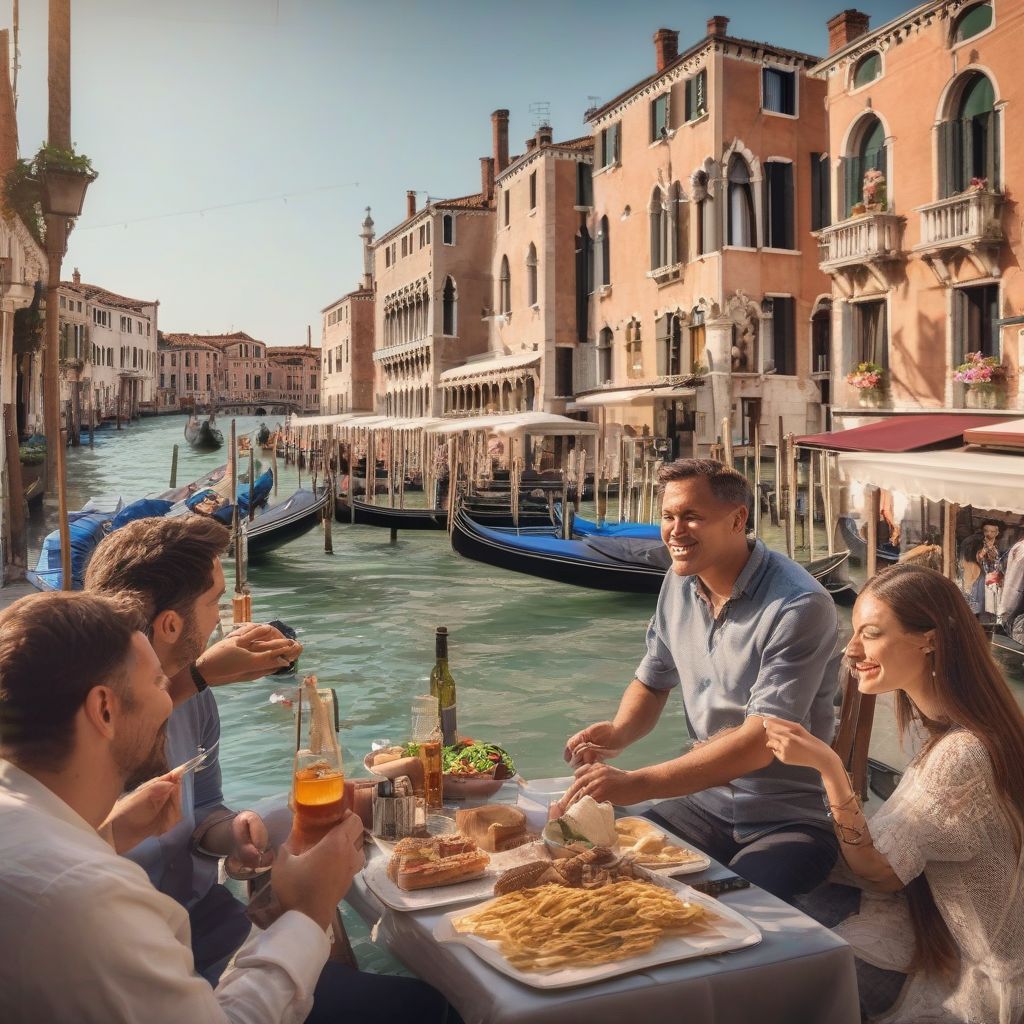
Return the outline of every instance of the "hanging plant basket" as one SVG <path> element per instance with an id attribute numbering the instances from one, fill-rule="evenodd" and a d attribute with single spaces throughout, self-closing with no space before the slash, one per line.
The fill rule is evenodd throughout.
<path id="1" fill-rule="evenodd" d="M 53 214 L 68 217 L 76 217 L 81 214 L 87 188 L 97 176 L 95 172 L 80 172 L 48 168 L 40 173 L 41 198 L 43 210 Z"/>

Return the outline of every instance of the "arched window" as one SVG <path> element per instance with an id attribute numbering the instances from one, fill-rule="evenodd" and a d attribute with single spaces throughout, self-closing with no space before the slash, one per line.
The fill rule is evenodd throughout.
<path id="1" fill-rule="evenodd" d="M 446 336 L 453 336 L 457 334 L 457 294 L 454 282 L 451 276 L 447 276 L 445 281 L 442 293 L 442 333 Z"/>
<path id="2" fill-rule="evenodd" d="M 598 361 L 597 370 L 597 381 L 599 385 L 610 383 L 613 378 L 613 358 L 612 354 L 613 334 L 611 328 L 605 327 L 600 331 L 598 342 L 597 357 Z"/>
<path id="3" fill-rule="evenodd" d="M 507 256 L 503 256 L 500 270 L 498 304 L 497 312 L 504 314 L 510 313 L 511 309 L 511 280 L 509 262 Z"/>
<path id="4" fill-rule="evenodd" d="M 591 340 L 589 334 L 589 295 L 592 290 L 593 264 L 592 240 L 586 227 L 582 226 L 575 239 L 576 303 L 577 341 L 584 342 Z"/>
<path id="5" fill-rule="evenodd" d="M 990 78 L 979 72 L 969 72 L 952 95 L 950 117 L 939 125 L 938 139 L 939 145 L 940 189 L 942 198 L 954 195 L 971 187 L 993 190 L 998 188 L 1000 158 L 999 143 L 999 112 L 995 110 L 995 94 Z"/>
<path id="6" fill-rule="evenodd" d="M 961 13 L 954 23 L 952 34 L 952 43 L 955 45 L 977 35 L 991 27 L 993 18 L 992 4 L 987 2 L 974 5 Z"/>
<path id="7" fill-rule="evenodd" d="M 447 213 L 442 217 L 442 240 L 444 245 L 455 245 L 455 219 L 453 214 Z"/>
<path id="8" fill-rule="evenodd" d="M 696 239 L 698 256 L 716 251 L 718 247 L 717 234 L 715 227 L 715 216 L 714 201 L 710 193 L 710 183 L 707 171 L 699 170 L 692 177 L 693 195 L 697 209 Z"/>
<path id="9" fill-rule="evenodd" d="M 641 323 L 635 319 L 629 322 L 626 327 L 626 371 L 629 378 L 637 379 L 643 377 L 643 369 Z"/>
<path id="10" fill-rule="evenodd" d="M 536 246 L 531 242 L 527 254 L 526 260 L 527 282 L 527 301 L 529 306 L 534 306 L 538 304 L 538 264 Z"/>
<path id="11" fill-rule="evenodd" d="M 595 284 L 600 287 L 610 285 L 610 236 L 609 221 L 607 216 L 603 216 L 599 222 L 597 236 L 595 242 Z"/>
<path id="12" fill-rule="evenodd" d="M 853 75 L 853 88 L 859 88 L 868 84 L 881 76 L 882 70 L 881 54 L 875 50 L 861 57 L 856 66 Z"/>
<path id="13" fill-rule="evenodd" d="M 832 305 L 830 299 L 823 299 L 817 306 L 812 315 L 811 324 L 812 362 L 811 369 L 813 373 L 826 373 L 830 371 L 831 353 L 831 337 Z"/>
<path id="14" fill-rule="evenodd" d="M 656 186 L 653 191 L 649 206 L 650 228 L 650 269 L 655 270 L 667 265 L 667 261 L 665 249 L 665 215 L 663 194 L 660 188 Z"/>
<path id="15" fill-rule="evenodd" d="M 851 153 L 841 158 L 844 188 L 845 217 L 851 216 L 853 206 L 864 202 L 864 178 L 868 171 L 875 170 L 887 175 L 887 155 L 884 129 L 878 117 L 871 115 L 862 119 L 851 139 Z M 881 204 L 884 209 L 888 202 L 882 200 Z"/>
<path id="16" fill-rule="evenodd" d="M 730 161 L 728 169 L 728 245 L 751 248 L 756 246 L 755 231 L 755 216 L 749 170 L 746 163 L 738 154 L 734 154 Z"/>

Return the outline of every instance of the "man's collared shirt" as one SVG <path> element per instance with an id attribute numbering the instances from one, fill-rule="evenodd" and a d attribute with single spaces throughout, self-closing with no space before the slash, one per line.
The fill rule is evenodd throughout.
<path id="1" fill-rule="evenodd" d="M 0 1000 L 5 1024 L 140 1024 L 180 1024 L 184 1022 L 232 1022 L 236 1024 L 299 1024 L 309 1014 L 315 984 L 330 949 L 325 933 L 307 915 L 289 910 L 263 932 L 254 929 L 215 989 L 193 971 L 188 914 L 176 901 L 156 891 L 140 867 L 115 853 L 83 818 L 35 778 L 0 758 L 0 950 Z"/>
<path id="2" fill-rule="evenodd" d="M 803 568 L 757 540 L 717 620 L 697 578 L 667 573 L 647 635 L 647 652 L 635 676 L 651 689 L 664 690 L 680 686 L 689 733 L 694 741 L 707 741 L 722 731 L 741 726 L 747 716 L 776 717 L 800 723 L 825 742 L 831 742 L 835 725 L 834 700 L 838 683 L 839 659 L 837 617 L 833 599 Z M 792 823 L 819 823 L 827 828 L 820 776 L 812 769 L 785 765 L 775 759 L 769 766 L 723 785 L 692 794 L 691 801 L 732 825 L 737 839 L 748 839 Z M 672 822 L 670 801 L 658 805 L 658 813 Z"/>

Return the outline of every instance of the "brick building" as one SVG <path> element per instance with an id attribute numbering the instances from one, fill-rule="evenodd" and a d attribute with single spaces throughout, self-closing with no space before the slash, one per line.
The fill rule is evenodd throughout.
<path id="1" fill-rule="evenodd" d="M 573 357 L 581 332 L 576 283 L 575 251 L 581 216 L 579 211 L 581 182 L 591 177 L 593 141 L 590 136 L 555 143 L 551 127 L 544 125 L 526 143 L 525 153 L 508 160 L 507 111 L 495 113 L 494 241 L 490 270 L 491 291 L 486 318 L 488 345 L 484 354 L 441 372 L 442 413 L 475 413 L 540 410 L 562 414 L 573 395 Z M 456 326 L 458 302 L 456 279 L 448 276 L 441 291 L 442 331 L 447 334 Z"/>

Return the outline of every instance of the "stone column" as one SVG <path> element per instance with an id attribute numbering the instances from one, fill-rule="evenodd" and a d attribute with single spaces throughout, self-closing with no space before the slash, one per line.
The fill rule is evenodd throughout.
<path id="1" fill-rule="evenodd" d="M 731 417 L 732 394 L 731 377 L 731 354 L 733 319 L 726 317 L 705 321 L 705 341 L 709 370 L 707 386 L 710 390 L 712 422 L 708 424 L 706 443 L 712 443 L 721 432 L 721 422 L 726 417 Z"/>

